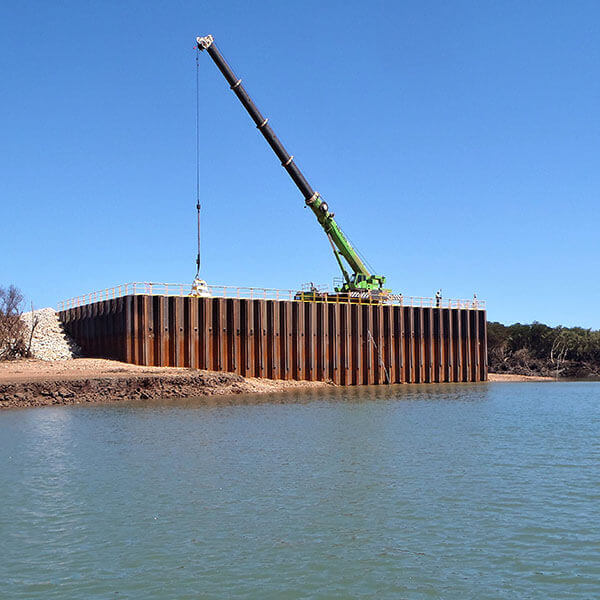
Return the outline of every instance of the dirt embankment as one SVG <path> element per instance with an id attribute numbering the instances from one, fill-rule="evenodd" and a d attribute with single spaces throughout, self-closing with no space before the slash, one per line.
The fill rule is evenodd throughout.
<path id="1" fill-rule="evenodd" d="M 0 363 L 0 408 L 84 403 L 142 399 L 177 398 L 241 394 L 262 394 L 294 388 L 321 387 L 328 384 L 319 382 L 277 381 L 242 377 L 231 373 L 164 367 L 144 367 L 103 359 L 76 359 L 50 362 L 35 360 L 23 360 Z"/>
<path id="2" fill-rule="evenodd" d="M 0 408 L 107 402 L 169 398 L 204 397 L 266 394 L 285 390 L 305 388 L 317 388 L 329 385 L 321 382 L 305 382 L 247 378 L 230 373 L 168 367 L 143 367 L 111 360 L 82 358 L 69 360 L 49 361 L 30 359 L 0 362 Z M 553 381 L 550 377 L 489 373 L 489 381 Z"/>

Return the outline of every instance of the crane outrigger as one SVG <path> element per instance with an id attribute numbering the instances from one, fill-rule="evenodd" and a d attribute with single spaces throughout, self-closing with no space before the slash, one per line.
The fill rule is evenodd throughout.
<path id="1" fill-rule="evenodd" d="M 242 84 L 242 80 L 237 77 L 216 46 L 212 35 L 197 38 L 197 46 L 200 51 L 206 51 L 215 63 L 246 110 L 302 194 L 306 204 L 313 212 L 328 238 L 344 279 L 343 284 L 334 290 L 340 294 L 353 296 L 357 291 L 376 299 L 384 297 L 391 291 L 384 288 L 385 276 L 372 274 L 334 219 L 334 214 L 318 192 L 313 189 L 295 163 L 293 157 L 286 150 L 268 123 L 268 119 L 264 117 L 253 102 Z M 342 259 L 346 262 L 351 272 L 346 268 Z"/>

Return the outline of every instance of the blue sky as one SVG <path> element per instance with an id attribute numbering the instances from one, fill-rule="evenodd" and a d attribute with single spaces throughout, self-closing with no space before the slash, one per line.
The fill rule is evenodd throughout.
<path id="1" fill-rule="evenodd" d="M 488 300 L 488 318 L 505 322 L 542 322 L 600 328 L 599 242 L 600 142 L 600 4 L 596 2 L 152 2 L 29 2 L 4 4 L 0 20 L 2 84 L 0 89 L 3 159 L 0 163 L 0 284 L 16 284 L 37 307 L 55 305 L 58 300 L 129 281 L 192 281 L 195 271 L 195 36 L 210 33 L 313 187 L 324 196 L 347 234 L 394 290 L 429 297 L 441 286 L 445 297 L 479 297 Z M 214 284 L 296 288 L 306 281 L 329 284 L 338 271 L 327 241 L 299 193 L 207 55 L 200 55 L 201 105 L 201 194 L 203 206 L 203 278 Z"/>

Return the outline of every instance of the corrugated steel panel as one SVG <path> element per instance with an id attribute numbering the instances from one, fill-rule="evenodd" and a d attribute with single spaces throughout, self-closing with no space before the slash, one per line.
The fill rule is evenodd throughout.
<path id="1" fill-rule="evenodd" d="M 155 296 L 136 295 L 116 298 L 65 310 L 59 314 L 65 326 L 87 355 L 114 358 L 139 365 L 158 366 L 176 366 L 228 371 L 247 376 L 302 380 L 330 380 L 339 385 L 375 384 L 414 382 L 482 381 L 487 379 L 487 349 L 486 312 L 482 310 L 343 304 L 324 304 L 289 301 Z"/>

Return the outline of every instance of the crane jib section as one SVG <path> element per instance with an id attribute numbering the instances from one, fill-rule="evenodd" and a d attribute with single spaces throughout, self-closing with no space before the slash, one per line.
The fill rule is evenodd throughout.
<path id="1" fill-rule="evenodd" d="M 242 84 L 241 80 L 234 73 L 213 42 L 208 46 L 207 51 L 252 119 L 279 159 L 281 163 L 304 196 L 305 200 L 309 200 L 315 193 L 312 188 L 294 162 L 293 157 L 289 154 L 268 123 L 268 119 L 263 116 L 252 100 Z"/>

